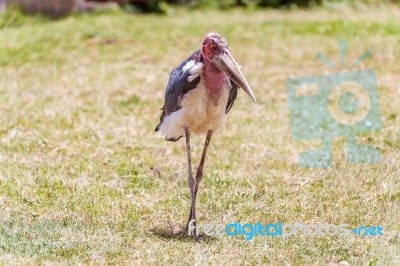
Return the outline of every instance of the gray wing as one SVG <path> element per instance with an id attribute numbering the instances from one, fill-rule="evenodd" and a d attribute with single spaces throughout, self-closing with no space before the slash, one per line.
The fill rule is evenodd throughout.
<path id="1" fill-rule="evenodd" d="M 187 78 L 191 75 L 188 70 L 184 71 L 183 68 L 189 61 L 194 60 L 199 60 L 201 57 L 201 52 L 198 50 L 186 59 L 181 65 L 176 68 L 171 72 L 168 84 L 166 88 L 165 97 L 165 101 L 160 118 L 160 124 L 156 127 L 155 131 L 158 131 L 162 122 L 163 122 L 164 117 L 180 109 L 181 109 L 181 101 L 184 95 L 191 90 L 196 88 L 196 87 L 200 81 L 200 76 L 189 82 Z"/>
<path id="2" fill-rule="evenodd" d="M 227 104 L 225 113 L 227 114 L 230 110 L 232 108 L 233 104 L 237 97 L 239 86 L 234 82 L 230 79 L 231 88 Z"/>

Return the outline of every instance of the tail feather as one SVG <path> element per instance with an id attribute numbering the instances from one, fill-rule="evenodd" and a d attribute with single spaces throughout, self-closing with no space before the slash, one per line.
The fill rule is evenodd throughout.
<path id="1" fill-rule="evenodd" d="M 158 132 L 160 130 L 161 126 L 162 123 L 166 114 L 165 113 L 165 104 L 161 109 L 162 113 L 161 111 L 160 120 L 160 122 L 155 129 L 155 132 Z"/>
<path id="2" fill-rule="evenodd" d="M 161 127 L 164 121 L 165 115 L 166 117 L 165 111 L 165 107 L 164 105 L 161 109 L 162 111 L 160 117 L 160 122 L 155 129 L 155 132 L 159 132 L 161 129 Z M 183 137 L 183 135 L 179 135 L 181 136 L 173 137 L 167 137 L 166 135 L 166 140 L 169 141 L 175 142 L 179 140 L 179 139 Z"/>

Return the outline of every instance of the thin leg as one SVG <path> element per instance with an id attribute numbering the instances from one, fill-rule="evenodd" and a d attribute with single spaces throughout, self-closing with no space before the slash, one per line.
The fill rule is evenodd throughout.
<path id="1" fill-rule="evenodd" d="M 205 160 L 207 153 L 208 147 L 210 143 L 211 138 L 213 133 L 213 130 L 209 130 L 206 138 L 205 144 L 202 155 L 201 160 L 197 169 L 196 175 L 195 194 L 195 200 L 197 197 L 198 191 L 200 183 L 203 177 L 203 171 Z"/>
<path id="2" fill-rule="evenodd" d="M 213 130 L 209 130 L 207 134 L 207 135 L 203 151 L 201 159 L 198 167 L 196 173 L 196 181 L 195 185 L 194 196 L 195 201 L 196 201 L 198 193 L 200 183 L 203 177 L 203 170 L 206 156 L 208 148 L 213 132 Z M 192 219 L 196 219 L 193 216 L 193 209 L 191 209 L 187 224 L 186 231 L 187 231 L 189 223 Z"/>
<path id="3" fill-rule="evenodd" d="M 195 182 L 193 178 L 191 162 L 190 140 L 190 135 L 188 126 L 184 126 L 186 142 L 187 153 L 188 167 L 188 186 L 190 191 L 191 197 L 191 204 L 190 217 L 193 218 L 189 220 L 195 219 L 194 220 L 194 234 L 197 241 L 198 237 L 196 233 L 196 223 L 195 202 L 195 197 L 194 193 L 195 189 Z M 189 225 L 190 220 L 188 224 Z"/>

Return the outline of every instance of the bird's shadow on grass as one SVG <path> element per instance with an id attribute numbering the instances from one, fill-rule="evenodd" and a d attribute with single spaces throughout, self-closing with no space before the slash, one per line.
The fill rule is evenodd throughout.
<path id="1" fill-rule="evenodd" d="M 190 235 L 188 235 L 186 231 L 183 228 L 178 231 L 175 231 L 169 228 L 165 228 L 155 227 L 151 229 L 152 234 L 158 237 L 159 238 L 166 240 L 175 240 L 183 242 L 195 242 L 194 236 Z M 200 241 L 206 243 L 213 242 L 217 240 L 218 240 L 218 238 L 211 236 L 206 235 L 204 234 L 200 234 Z"/>

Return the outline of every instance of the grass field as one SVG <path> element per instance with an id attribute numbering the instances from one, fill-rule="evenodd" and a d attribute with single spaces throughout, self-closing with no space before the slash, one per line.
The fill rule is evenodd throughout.
<path id="1" fill-rule="evenodd" d="M 13 26 L 0 30 L 0 265 L 39 264 L 171 264 L 229 264 L 322 265 L 339 263 L 357 265 L 394 265 L 400 263 L 400 58 L 399 8 L 388 7 L 374 10 L 250 11 L 235 10 L 222 13 L 212 11 L 188 13 L 179 10 L 175 16 L 131 15 L 118 12 L 75 16 L 55 21 L 27 18 Z M 378 237 L 315 237 L 295 236 L 287 238 L 259 237 L 247 242 L 241 237 L 203 238 L 203 243 L 198 244 L 180 232 L 187 218 L 190 204 L 186 173 L 186 159 L 184 142 L 168 143 L 153 132 L 158 120 L 169 72 L 200 45 L 205 34 L 213 29 L 226 37 L 257 98 L 256 104 L 241 90 L 225 126 L 212 139 L 197 207 L 199 223 L 278 223 L 309 223 L 363 225 L 382 225 L 385 235 Z M 381 148 L 382 162 L 370 165 L 346 164 L 345 138 L 335 139 L 332 169 L 301 169 L 297 163 L 298 153 L 317 146 L 317 142 L 295 142 L 291 137 L 288 104 L 285 83 L 288 78 L 331 73 L 314 55 L 319 51 L 323 52 L 335 63 L 340 64 L 338 41 L 341 37 L 348 40 L 348 59 L 351 63 L 370 47 L 375 56 L 365 61 L 358 69 L 373 68 L 377 71 L 383 127 L 379 133 L 367 134 L 361 141 Z M 198 162 L 204 140 L 204 136 L 194 136 L 192 140 L 194 161 Z"/>

